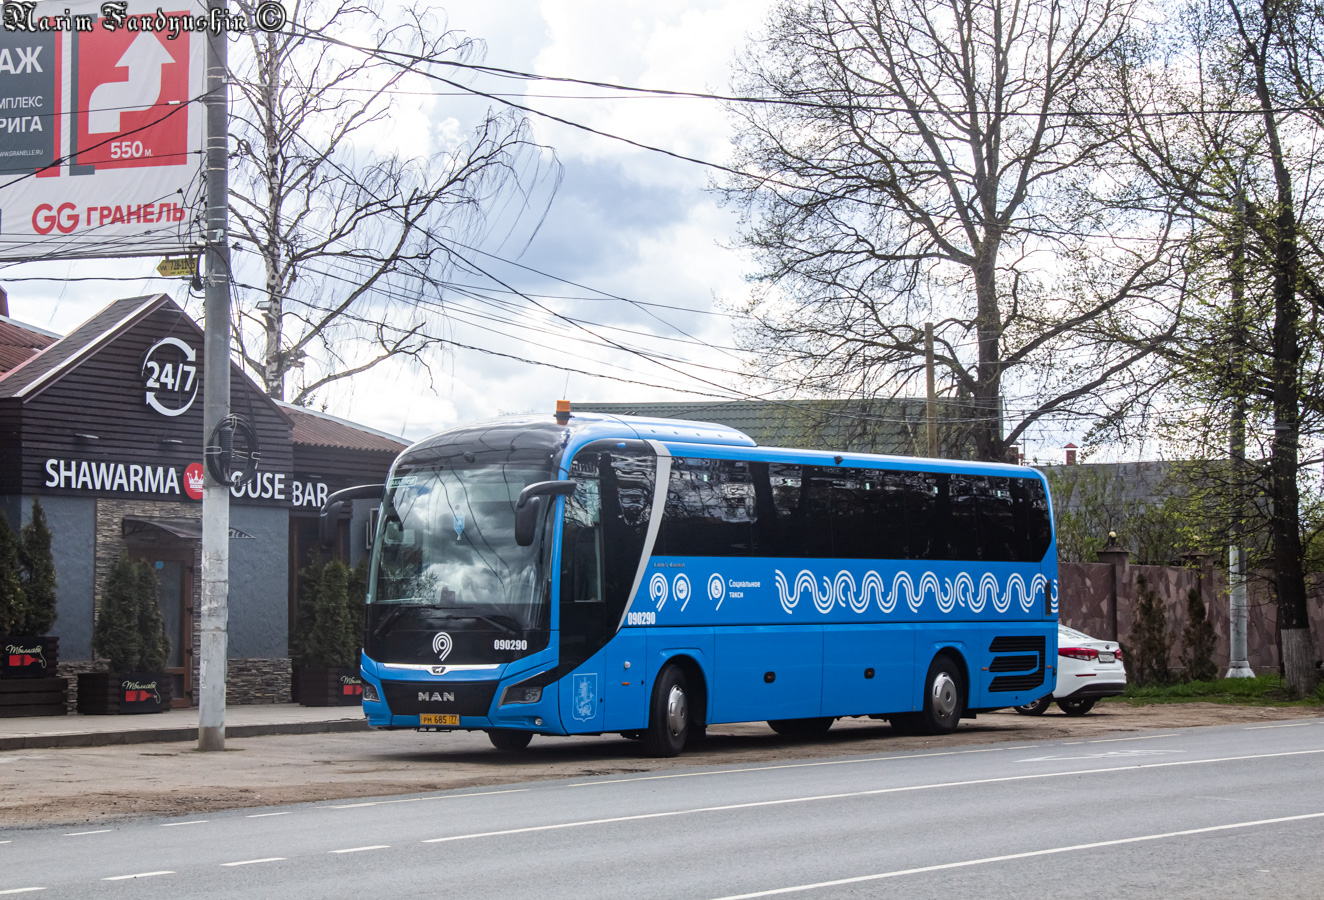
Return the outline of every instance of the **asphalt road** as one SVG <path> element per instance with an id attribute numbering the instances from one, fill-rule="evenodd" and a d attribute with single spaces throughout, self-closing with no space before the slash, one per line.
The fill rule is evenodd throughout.
<path id="1" fill-rule="evenodd" d="M 102 828 L 0 831 L 0 895 L 159 898 L 429 897 L 584 898 L 598 897 L 721 898 L 791 894 L 806 897 L 1163 897 L 1321 898 L 1324 890 L 1324 719 L 1263 725 L 1155 731 L 1119 738 L 1008 744 L 836 757 L 512 785 L 467 791 L 233 811 L 181 819 L 142 819 Z"/>

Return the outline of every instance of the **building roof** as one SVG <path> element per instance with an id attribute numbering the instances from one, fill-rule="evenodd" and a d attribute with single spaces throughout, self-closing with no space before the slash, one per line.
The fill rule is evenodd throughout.
<path id="1" fill-rule="evenodd" d="M 292 439 L 296 445 L 331 447 L 335 448 L 398 453 L 408 446 L 405 442 L 384 432 L 321 412 L 281 402 L 277 403 L 293 424 Z"/>
<path id="2" fill-rule="evenodd" d="M 810 400 L 636 403 L 571 403 L 572 410 L 591 412 L 694 420 L 726 425 L 747 434 L 762 446 L 904 455 L 926 454 L 926 401 L 920 398 L 892 398 L 855 400 Z M 954 428 L 958 405 L 949 400 L 939 400 L 939 437 L 943 455 L 952 458 L 969 458 L 970 452 L 961 452 L 963 429 Z"/>
<path id="3" fill-rule="evenodd" d="M 128 328 L 163 302 L 171 302 L 167 294 L 122 298 L 112 302 L 65 337 L 54 341 L 0 377 L 0 397 L 29 396 L 60 377 L 63 372 L 68 371 L 105 341 Z"/>
<path id="4" fill-rule="evenodd" d="M 51 332 L 15 320 L 7 316 L 0 316 L 0 376 L 13 369 L 58 340 L 59 336 Z"/>

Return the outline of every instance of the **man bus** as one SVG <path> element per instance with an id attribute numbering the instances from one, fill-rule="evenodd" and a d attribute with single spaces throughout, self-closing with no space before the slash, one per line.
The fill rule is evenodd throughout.
<path id="1" fill-rule="evenodd" d="M 650 754 L 673 757 L 711 724 L 765 720 L 779 733 L 814 734 L 847 715 L 886 718 L 896 730 L 941 735 L 979 712 L 1033 702 L 1055 683 L 1057 571 L 1049 495 L 1042 474 L 1010 465 L 759 447 L 740 431 L 707 423 L 608 415 L 572 415 L 559 403 L 557 416 L 510 418 L 455 428 L 416 443 L 398 456 L 384 489 L 373 550 L 362 661 L 365 712 L 371 727 L 485 731 L 500 749 L 523 749 L 534 735 L 619 733 L 644 740 Z"/>

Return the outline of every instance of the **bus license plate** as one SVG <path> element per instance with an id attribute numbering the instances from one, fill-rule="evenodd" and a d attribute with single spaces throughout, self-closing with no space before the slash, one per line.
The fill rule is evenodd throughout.
<path id="1" fill-rule="evenodd" d="M 459 715 L 449 714 L 420 714 L 420 725 L 444 725 L 457 726 L 461 723 Z"/>

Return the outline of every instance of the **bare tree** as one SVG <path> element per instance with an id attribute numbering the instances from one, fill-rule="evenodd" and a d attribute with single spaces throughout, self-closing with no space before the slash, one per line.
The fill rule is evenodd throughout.
<path id="1" fill-rule="evenodd" d="M 489 112 L 469 138 L 414 157 L 382 146 L 384 132 L 401 127 L 398 94 L 421 88 L 410 77 L 441 60 L 470 58 L 479 48 L 472 40 L 446 30 L 416 9 L 395 10 L 389 23 L 376 2 L 297 0 L 288 9 L 290 25 L 280 33 L 251 32 L 246 57 L 234 73 L 236 103 L 232 121 L 231 215 L 240 248 L 257 254 L 262 270 L 262 285 L 237 285 L 234 335 L 238 354 L 261 379 L 269 396 L 305 406 L 319 389 L 394 358 L 415 360 L 425 368 L 444 343 L 443 293 L 453 260 L 447 241 L 477 237 L 500 202 L 533 203 L 539 189 L 545 204 L 560 175 L 549 151 L 533 142 L 527 122 L 518 114 Z M 414 121 L 403 127 L 423 145 L 445 142 L 429 121 Z M 368 36 L 370 53 L 324 37 Z"/>
<path id="2" fill-rule="evenodd" d="M 1229 0 L 1226 5 L 1189 4 L 1175 8 L 1175 25 L 1149 49 L 1119 62 L 1117 104 L 1129 112 L 1118 141 L 1154 192 L 1177 198 L 1192 223 L 1184 286 L 1188 299 L 1177 339 L 1161 349 L 1172 378 L 1168 391 L 1180 446 L 1208 461 L 1199 470 L 1200 489 L 1223 505 L 1233 546 L 1260 545 L 1262 561 L 1272 566 L 1284 670 L 1291 689 L 1302 695 L 1313 689 L 1316 677 L 1306 601 L 1303 562 L 1312 539 L 1310 517 L 1303 517 L 1302 476 L 1321 461 L 1302 444 L 1324 434 L 1324 412 L 1317 400 L 1324 388 L 1319 280 L 1324 269 L 1318 236 L 1324 223 L 1316 214 L 1321 181 L 1320 124 L 1312 98 L 1320 59 L 1312 41 L 1313 11 L 1290 2 Z"/>
<path id="3" fill-rule="evenodd" d="M 1175 312 L 1157 300 L 1173 278 L 1172 212 L 1115 203 L 1127 189 L 1100 167 L 1107 144 L 1088 123 L 1101 113 L 1098 75 L 1132 27 L 1131 0 L 804 0 L 779 6 L 764 37 L 742 59 L 734 79 L 741 93 L 775 101 L 735 108 L 737 165 L 744 175 L 723 185 L 724 195 L 744 212 L 744 242 L 759 260 L 758 289 L 749 307 L 758 324 L 744 336 L 765 362 L 764 374 L 791 379 L 799 392 L 870 397 L 897 393 L 916 383 L 924 359 L 923 322 L 936 322 L 938 363 L 947 384 L 971 411 L 978 456 L 998 460 L 1037 421 L 1058 415 L 1124 415 L 1144 385 L 1143 362 L 1171 333 Z M 1113 329 L 1129 329 L 1133 341 L 1106 340 Z"/>

